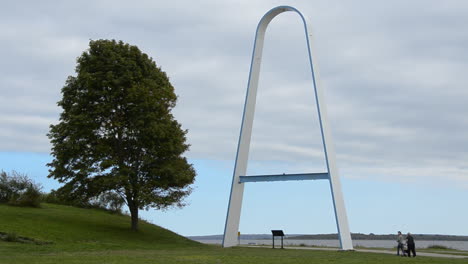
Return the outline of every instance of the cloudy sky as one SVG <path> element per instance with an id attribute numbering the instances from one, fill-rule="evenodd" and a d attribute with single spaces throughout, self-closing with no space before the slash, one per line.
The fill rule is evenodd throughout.
<path id="1" fill-rule="evenodd" d="M 50 124 L 57 122 L 60 110 L 55 104 L 61 97 L 60 90 L 68 75 L 73 75 L 77 57 L 87 48 L 90 39 L 117 39 L 137 46 L 151 57 L 169 76 L 179 98 L 174 114 L 189 132 L 188 139 L 192 146 L 187 155 L 200 173 L 188 208 L 174 212 L 150 212 L 145 217 L 187 235 L 222 233 L 240 125 L 256 25 L 265 12 L 277 5 L 292 5 L 309 17 L 311 21 L 316 60 L 327 105 L 352 231 L 380 233 L 403 229 L 424 233 L 468 234 L 465 224 L 468 214 L 462 210 L 468 197 L 468 73 L 468 2 L 462 0 L 432 1 L 245 1 L 103 1 L 14 1 L 3 3 L 0 14 L 0 169 L 28 172 L 47 188 L 57 186 L 45 177 L 50 144 L 46 135 Z M 301 19 L 294 13 L 284 13 L 273 20 L 267 31 L 254 126 L 249 169 L 250 173 L 313 172 L 325 169 Z M 247 188 L 241 228 L 249 233 L 266 233 L 273 224 L 297 233 L 335 232 L 328 187 L 325 183 L 297 183 L 257 185 Z M 312 212 L 306 213 L 301 223 L 267 212 L 283 201 L 287 204 L 296 204 L 294 218 L 302 218 L 301 208 L 310 203 Z M 195 216 L 202 223 L 196 232 L 174 219 L 181 216 Z M 219 203 L 212 206 L 208 219 L 198 216 L 213 195 L 219 196 Z M 403 220 L 388 219 L 396 214 L 406 215 Z M 428 203 L 434 208 L 431 213 L 416 208 L 427 208 Z M 317 196 L 307 198 L 312 189 Z M 315 224 L 310 228 L 311 218 Z"/>

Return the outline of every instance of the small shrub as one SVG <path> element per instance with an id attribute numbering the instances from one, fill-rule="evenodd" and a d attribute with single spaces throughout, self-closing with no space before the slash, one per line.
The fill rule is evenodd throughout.
<path id="1" fill-rule="evenodd" d="M 4 202 L 8 201 L 7 196 L 8 198 L 8 193 L 9 189 L 7 184 L 7 176 L 6 172 L 2 171 L 0 173 L 0 202 Z"/>
<path id="2" fill-rule="evenodd" d="M 0 175 L 0 202 L 9 204 L 13 205 L 22 206 L 39 207 L 41 200 L 41 187 L 28 178 L 26 174 L 22 174 L 14 171 L 9 174 L 1 170 Z"/>
<path id="3" fill-rule="evenodd" d="M 82 195 L 80 196 L 74 195 L 70 195 L 68 191 L 65 187 L 66 185 L 64 187 L 60 188 L 57 190 L 53 190 L 49 193 L 44 195 L 43 200 L 48 203 L 67 205 L 82 208 L 92 208 L 92 206 L 89 202 L 88 198 Z"/>
<path id="4" fill-rule="evenodd" d="M 20 196 L 15 202 L 15 205 L 22 206 L 35 207 L 39 207 L 41 202 L 42 197 L 41 193 L 39 189 L 32 185 L 31 185 L 27 187 L 27 189 Z"/>
<path id="5" fill-rule="evenodd" d="M 17 235 L 15 232 L 8 233 L 4 232 L 0 232 L 0 240 L 2 240 L 8 242 L 16 242 L 20 243 L 29 244 L 44 245 L 53 244 L 53 242 L 49 241 L 43 241 L 37 240 L 33 238 L 25 237 Z"/>
<path id="6" fill-rule="evenodd" d="M 7 233 L 5 239 L 5 241 L 10 242 L 16 242 L 18 241 L 18 237 L 16 233 L 14 232 L 10 233 Z"/>
<path id="7" fill-rule="evenodd" d="M 69 205 L 66 200 L 65 202 L 64 199 L 58 194 L 56 190 L 53 190 L 49 193 L 47 193 L 43 195 L 42 200 L 47 203 L 58 204 L 65 205 Z"/>
<path id="8" fill-rule="evenodd" d="M 121 196 L 114 192 L 105 192 L 97 196 L 93 197 L 70 195 L 66 188 L 61 188 L 57 190 L 53 190 L 49 193 L 43 196 L 43 200 L 48 203 L 60 204 L 64 205 L 68 205 L 81 208 L 92 208 L 101 209 L 115 213 L 121 214 L 122 213 L 121 209 L 125 203 L 124 199 Z"/>
<path id="9" fill-rule="evenodd" d="M 97 197 L 94 201 L 95 201 L 95 205 L 99 208 L 107 210 L 113 212 L 117 213 L 121 213 L 121 209 L 123 206 L 125 202 L 123 198 L 121 196 L 114 192 L 105 192 Z"/>
<path id="10" fill-rule="evenodd" d="M 451 249 L 451 248 L 446 246 L 440 245 L 431 245 L 426 248 L 428 249 L 433 249 L 444 250 Z"/>

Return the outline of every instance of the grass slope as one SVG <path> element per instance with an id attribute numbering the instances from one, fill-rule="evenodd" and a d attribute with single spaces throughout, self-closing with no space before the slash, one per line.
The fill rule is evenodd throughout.
<path id="1" fill-rule="evenodd" d="M 411 263 L 468 263 L 467 259 L 443 259 L 423 257 L 418 257 L 414 259 L 402 258 L 390 255 L 370 253 L 305 250 L 285 250 L 261 248 L 234 248 L 224 249 L 218 246 L 205 245 L 191 241 L 172 232 L 157 226 L 142 222 L 140 232 L 130 232 L 129 227 L 130 219 L 126 216 L 114 215 L 99 210 L 89 209 L 82 209 L 66 206 L 45 204 L 40 208 L 23 208 L 0 205 L 0 232 L 14 232 L 18 235 L 45 241 L 52 241 L 53 244 L 41 245 L 14 243 L 0 241 L 0 263 L 114 263 L 119 264 L 132 263 L 200 263 L 222 264 L 253 263 L 258 264 L 265 263 L 280 264 L 333 263 L 376 263 L 380 264 Z M 186 224 L 196 225 L 188 220 Z"/>
<path id="2" fill-rule="evenodd" d="M 54 243 L 53 248 L 75 251 L 79 250 L 122 249 L 148 249 L 190 246 L 199 246 L 199 243 L 187 239 L 161 227 L 140 221 L 140 229 L 137 233 L 130 230 L 130 217 L 123 215 L 111 214 L 102 210 L 77 208 L 69 206 L 50 204 L 42 204 L 42 208 L 14 207 L 0 204 L 0 232 L 14 232 L 18 235 L 32 238 L 43 241 L 50 241 Z"/>

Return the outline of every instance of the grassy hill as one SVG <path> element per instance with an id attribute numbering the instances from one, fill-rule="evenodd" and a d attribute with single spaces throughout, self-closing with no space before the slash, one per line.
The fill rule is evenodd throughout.
<path id="1" fill-rule="evenodd" d="M 113 249 L 147 249 L 168 248 L 188 246 L 204 246 L 198 243 L 185 238 L 161 227 L 140 221 L 140 229 L 137 233 L 130 230 L 130 220 L 128 216 L 123 215 L 111 214 L 102 210 L 77 208 L 69 206 L 50 204 L 42 204 L 42 208 L 14 207 L 0 204 L 0 232 L 11 233 L 41 241 L 49 241 L 53 243 L 50 247 L 62 250 L 90 250 Z"/>
<path id="2" fill-rule="evenodd" d="M 36 263 L 41 264 L 58 263 L 62 264 L 81 263 L 93 264 L 110 263 L 120 264 L 159 263 L 170 264 L 174 263 L 223 264 L 260 264 L 264 263 L 277 264 L 285 264 L 336 263 L 341 264 L 374 263 L 384 264 L 407 263 L 445 263 L 467 263 L 467 259 L 447 259 L 427 257 L 418 257 L 414 259 L 397 257 L 393 255 L 358 252 L 346 252 L 318 250 L 304 250 L 236 247 L 224 249 L 219 246 L 201 244 L 187 239 L 161 227 L 141 222 L 139 232 L 132 232 L 129 228 L 130 220 L 128 216 L 111 214 L 104 211 L 92 209 L 83 209 L 51 204 L 43 204 L 41 208 L 14 207 L 0 204 L 0 232 L 15 233 L 19 236 L 31 238 L 37 241 L 53 242 L 49 244 L 20 243 L 0 241 L 0 264 L 7 264 Z M 187 224 L 196 228 L 196 224 L 187 219 Z"/>

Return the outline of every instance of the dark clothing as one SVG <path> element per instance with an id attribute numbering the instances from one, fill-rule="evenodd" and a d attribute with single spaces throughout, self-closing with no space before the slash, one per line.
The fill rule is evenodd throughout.
<path id="1" fill-rule="evenodd" d="M 397 255 L 400 255 L 400 251 L 401 249 L 401 253 L 404 257 L 406 255 L 405 253 L 404 244 L 400 243 L 398 243 L 397 250 Z"/>
<path id="2" fill-rule="evenodd" d="M 416 255 L 415 246 L 414 238 L 410 235 L 407 235 L 406 239 L 407 241 L 408 253 L 408 257 L 411 257 L 411 252 L 413 253 L 413 257 L 417 256 Z"/>
<path id="3" fill-rule="evenodd" d="M 411 251 L 413 255 L 413 257 L 416 257 L 415 244 L 411 244 L 413 245 L 408 245 L 408 252 L 407 250 L 408 254 L 408 257 L 411 257 Z"/>

